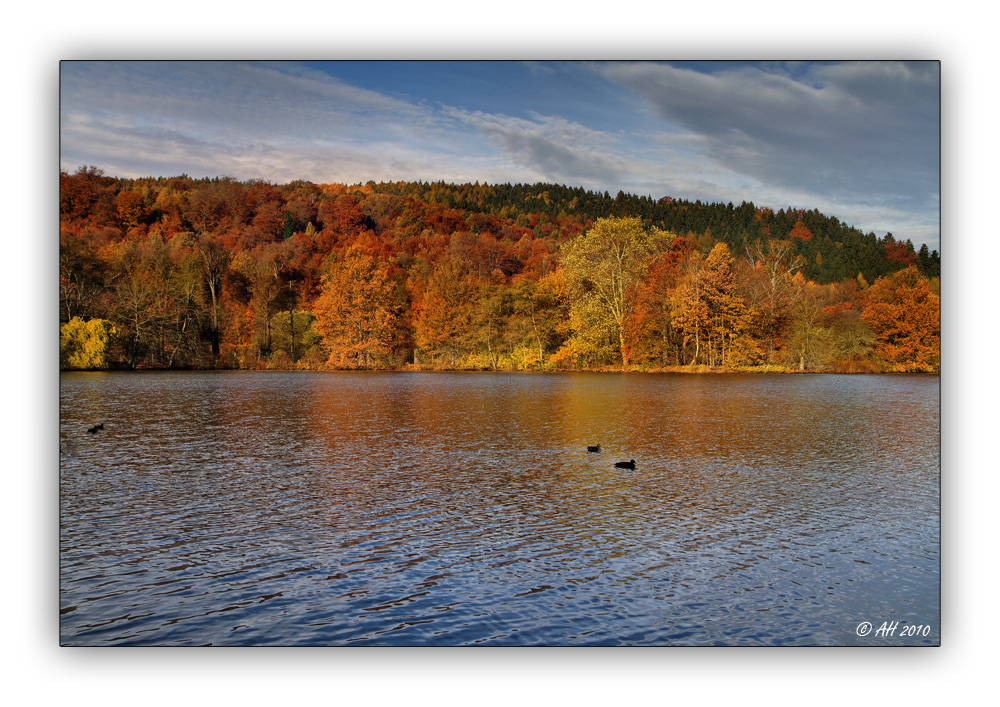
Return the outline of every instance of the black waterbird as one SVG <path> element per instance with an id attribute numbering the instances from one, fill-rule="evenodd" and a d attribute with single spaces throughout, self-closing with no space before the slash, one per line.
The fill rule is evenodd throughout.
<path id="1" fill-rule="evenodd" d="M 90 428 L 86 431 L 91 434 L 96 434 L 97 431 L 104 429 L 104 424 L 103 422 Z"/>
<path id="2" fill-rule="evenodd" d="M 619 462 L 615 463 L 615 467 L 619 468 L 635 470 L 635 460 L 633 459 L 627 462 Z"/>
<path id="3" fill-rule="evenodd" d="M 591 446 L 587 446 L 587 452 L 589 453 L 593 453 L 600 452 L 601 450 L 601 445 L 599 444 L 597 445 Z"/>

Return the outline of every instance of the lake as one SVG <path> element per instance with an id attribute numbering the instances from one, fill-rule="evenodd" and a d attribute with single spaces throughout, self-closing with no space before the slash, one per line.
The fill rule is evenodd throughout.
<path id="1" fill-rule="evenodd" d="M 938 376 L 413 373 L 153 372 L 60 374 L 60 640 L 63 645 L 332 645 L 687 646 L 940 645 L 940 392 Z M 634 459 L 635 470 L 613 466 Z"/>

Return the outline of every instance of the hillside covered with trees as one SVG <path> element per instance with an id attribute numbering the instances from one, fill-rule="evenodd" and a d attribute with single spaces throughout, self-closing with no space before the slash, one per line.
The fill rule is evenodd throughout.
<path id="1" fill-rule="evenodd" d="M 303 180 L 281 185 L 255 180 L 171 178 L 118 179 L 90 166 L 60 174 L 60 294 L 61 364 L 64 369 L 125 368 L 419 368 L 505 370 L 610 369 L 881 371 L 935 371 L 939 369 L 939 253 L 861 231 L 815 211 L 781 209 L 602 193 L 550 184 L 512 185 L 421 183 L 314 184 Z"/>

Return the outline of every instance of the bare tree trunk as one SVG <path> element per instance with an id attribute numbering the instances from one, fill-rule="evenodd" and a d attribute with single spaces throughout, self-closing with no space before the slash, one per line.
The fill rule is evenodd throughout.
<path id="1" fill-rule="evenodd" d="M 209 288 L 212 301 L 212 337 L 211 342 L 212 346 L 213 358 L 218 359 L 220 352 L 220 339 L 218 313 L 218 307 L 215 282 L 213 277 L 209 277 Z"/>
<path id="2" fill-rule="evenodd" d="M 492 369 L 495 371 L 497 370 L 497 360 L 493 353 L 492 348 L 491 341 L 491 337 L 488 329 L 486 338 L 488 351 L 488 355 Z"/>
<path id="3" fill-rule="evenodd" d="M 543 359 L 543 343 L 539 334 L 538 328 L 536 320 L 534 307 L 532 304 L 531 314 L 532 328 L 535 335 L 538 348 L 539 363 L 542 363 Z"/>
<path id="4" fill-rule="evenodd" d="M 185 333 L 188 321 L 188 317 L 185 317 L 184 322 L 179 332 L 174 346 L 171 352 L 167 367 L 171 368 L 177 351 L 183 338 L 184 333 Z"/>
<path id="5" fill-rule="evenodd" d="M 293 285 L 291 280 L 289 280 L 289 290 L 290 294 L 289 301 L 289 318 L 290 340 L 290 344 L 292 363 L 296 363 L 295 337 L 294 318 L 294 298 Z"/>

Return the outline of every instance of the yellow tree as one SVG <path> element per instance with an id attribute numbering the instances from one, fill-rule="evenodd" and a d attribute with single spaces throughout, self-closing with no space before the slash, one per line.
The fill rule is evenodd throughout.
<path id="1" fill-rule="evenodd" d="M 597 220 L 591 228 L 563 247 L 561 262 L 570 302 L 570 319 L 574 333 L 567 345 L 583 358 L 600 359 L 616 349 L 623 365 L 629 365 L 629 351 L 626 322 L 634 307 L 635 285 L 644 277 L 652 256 L 669 245 L 674 236 L 657 228 L 646 229 L 640 218 L 606 218 Z"/>
<path id="2" fill-rule="evenodd" d="M 746 304 L 735 288 L 734 259 L 725 243 L 720 242 L 714 246 L 706 259 L 702 273 L 702 286 L 705 293 L 711 317 L 709 335 L 711 362 L 724 365 L 737 362 L 736 359 L 746 359 L 749 351 L 746 334 L 749 316 Z"/>
<path id="3" fill-rule="evenodd" d="M 700 274 L 704 259 L 699 252 L 693 251 L 682 267 L 682 280 L 675 290 L 670 300 L 671 326 L 680 333 L 682 339 L 680 345 L 681 362 L 683 363 L 687 351 L 693 346 L 691 357 L 687 362 L 697 364 L 701 355 L 702 341 L 705 337 L 710 317 L 710 313 Z"/>
<path id="4" fill-rule="evenodd" d="M 400 324 L 400 308 L 395 295 L 395 284 L 391 277 L 388 263 L 382 262 L 359 242 L 348 249 L 343 260 L 337 263 L 324 279 L 322 290 L 314 305 L 315 327 L 330 353 L 328 364 L 340 368 L 379 368 L 388 365 L 394 353 Z"/>
<path id="5" fill-rule="evenodd" d="M 684 275 L 672 298 L 672 324 L 683 336 L 681 350 L 693 349 L 690 363 L 704 362 L 712 365 L 733 363 L 735 358 L 747 358 L 745 333 L 748 327 L 748 315 L 745 303 L 735 290 L 734 259 L 725 243 L 717 243 L 705 259 L 693 251 L 682 269 Z"/>
<path id="6" fill-rule="evenodd" d="M 60 338 L 60 368 L 71 370 L 83 370 L 104 369 L 109 367 L 109 346 L 117 331 L 110 321 L 101 319 L 92 319 L 86 322 L 75 316 L 68 323 L 61 325 Z"/>
<path id="7" fill-rule="evenodd" d="M 807 368 L 821 368 L 833 356 L 835 343 L 833 335 L 829 328 L 824 325 L 825 313 L 829 298 L 828 289 L 811 282 L 806 282 L 801 273 L 796 273 L 793 279 L 796 289 L 794 303 L 791 308 L 787 339 L 789 361 L 798 365 L 798 370 L 803 371 Z"/>
<path id="8" fill-rule="evenodd" d="M 526 348 L 531 340 L 535 352 L 530 358 L 532 364 L 541 364 L 545 362 L 547 352 L 558 347 L 565 338 L 566 314 L 566 305 L 561 274 L 555 271 L 546 275 L 536 282 L 528 278 L 518 278 L 513 284 L 514 311 L 521 324 L 522 335 L 521 347 Z"/>

